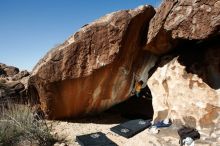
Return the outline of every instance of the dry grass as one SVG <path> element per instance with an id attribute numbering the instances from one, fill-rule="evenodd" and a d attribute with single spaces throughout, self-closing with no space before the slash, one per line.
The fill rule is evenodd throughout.
<path id="1" fill-rule="evenodd" d="M 28 142 L 31 145 L 49 146 L 54 144 L 57 140 L 52 136 L 51 131 L 51 127 L 48 127 L 45 121 L 46 120 L 40 119 L 41 120 L 36 120 L 36 115 L 34 115 L 29 107 L 22 105 L 12 104 L 8 104 L 5 106 L 0 108 L 0 146 L 5 146 L 16 145 L 25 141 L 27 143 L 23 145 L 27 145 Z"/>

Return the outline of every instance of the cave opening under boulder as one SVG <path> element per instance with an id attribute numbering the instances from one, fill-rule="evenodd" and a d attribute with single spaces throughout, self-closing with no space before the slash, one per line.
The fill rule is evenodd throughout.
<path id="1" fill-rule="evenodd" d="M 149 79 L 154 73 L 158 67 L 162 67 L 170 62 L 175 58 L 178 57 L 178 61 L 181 65 L 185 66 L 186 73 L 191 74 L 195 74 L 212 89 L 217 90 L 220 88 L 220 82 L 219 73 L 219 47 L 220 35 L 216 35 L 218 36 L 210 37 L 209 39 L 199 40 L 178 40 L 179 44 L 172 50 L 161 56 L 160 56 L 155 65 L 149 72 Z"/>
<path id="2" fill-rule="evenodd" d="M 138 97 L 135 95 L 130 96 L 128 99 L 120 103 L 115 105 L 106 111 L 104 112 L 115 114 L 121 114 L 119 115 L 123 118 L 130 119 L 152 119 L 153 117 L 154 111 L 153 113 L 152 98 L 151 92 L 148 86 L 147 86 L 143 88 L 142 87 L 142 92 L 141 97 Z"/>

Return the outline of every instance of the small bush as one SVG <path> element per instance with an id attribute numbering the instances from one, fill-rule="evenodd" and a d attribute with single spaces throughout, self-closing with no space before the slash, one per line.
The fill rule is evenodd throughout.
<path id="1" fill-rule="evenodd" d="M 11 104 L 6 104 L 8 105 L 0 109 L 0 146 L 4 146 L 15 145 L 18 143 L 24 142 L 25 141 L 31 144 L 36 144 L 42 146 L 48 146 L 53 145 L 56 141 L 56 140 L 51 134 L 51 127 L 48 127 L 44 119 L 36 120 L 36 118 L 31 111 L 32 110 L 28 107 L 23 105 Z"/>

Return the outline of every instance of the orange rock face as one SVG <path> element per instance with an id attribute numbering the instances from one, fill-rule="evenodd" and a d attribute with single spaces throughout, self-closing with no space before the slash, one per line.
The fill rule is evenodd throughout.
<path id="1" fill-rule="evenodd" d="M 83 27 L 66 41 L 61 45 L 47 53 L 45 57 L 39 61 L 39 62 L 33 70 L 32 75 L 29 80 L 29 94 L 33 100 L 39 99 L 41 107 L 49 119 L 57 119 L 81 116 L 87 114 L 96 113 L 104 110 L 115 104 L 127 99 L 133 87 L 134 81 L 138 79 L 147 80 L 149 69 L 154 65 L 155 57 L 148 52 L 142 50 L 142 46 L 145 44 L 144 40 L 148 27 L 146 26 L 155 13 L 154 9 L 150 6 L 143 6 L 133 10 L 120 11 L 109 14 L 90 24 Z"/>
<path id="2" fill-rule="evenodd" d="M 185 40 L 201 40 L 209 38 L 216 35 L 219 31 L 220 21 L 220 0 L 165 0 L 158 10 L 156 14 L 151 21 L 150 24 L 147 41 L 145 49 L 153 52 L 157 54 L 163 54 L 169 51 L 175 47 L 181 42 Z"/>

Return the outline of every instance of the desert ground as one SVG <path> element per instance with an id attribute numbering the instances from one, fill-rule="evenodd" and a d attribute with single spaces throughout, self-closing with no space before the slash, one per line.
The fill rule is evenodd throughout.
<path id="1" fill-rule="evenodd" d="M 56 143 L 55 146 L 66 146 L 64 145 L 73 146 L 79 146 L 78 142 L 76 140 L 76 136 L 98 132 L 102 132 L 106 134 L 106 136 L 120 146 L 179 146 L 179 137 L 177 133 L 177 129 L 178 129 L 175 125 L 171 125 L 171 127 L 167 128 L 160 128 L 160 130 L 158 134 L 153 134 L 149 132 L 149 129 L 146 129 L 133 137 L 132 137 L 128 139 L 121 136 L 111 131 L 110 132 L 110 128 L 120 123 L 129 120 L 124 118 L 123 118 L 119 115 L 114 115 L 110 113 L 104 113 L 97 116 L 84 118 L 75 120 L 65 121 L 48 121 L 48 124 L 53 126 L 53 134 L 57 136 L 60 139 L 64 139 L 64 142 Z M 212 140 L 214 139 L 208 141 L 204 135 L 201 135 L 201 139 L 196 141 L 195 140 L 195 145 L 198 146 L 217 146 L 217 139 Z"/>

